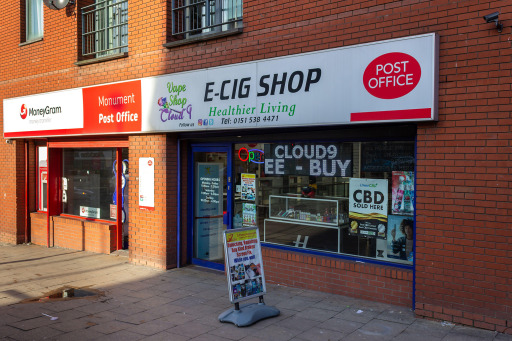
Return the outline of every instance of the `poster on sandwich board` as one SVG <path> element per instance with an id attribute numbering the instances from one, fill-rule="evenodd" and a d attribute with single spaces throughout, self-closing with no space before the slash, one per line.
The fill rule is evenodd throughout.
<path id="1" fill-rule="evenodd" d="M 263 269 L 259 231 L 258 227 L 250 227 L 246 228 L 228 230 L 224 231 L 224 243 L 227 275 L 230 301 L 234 303 L 261 296 L 266 293 L 266 289 Z"/>

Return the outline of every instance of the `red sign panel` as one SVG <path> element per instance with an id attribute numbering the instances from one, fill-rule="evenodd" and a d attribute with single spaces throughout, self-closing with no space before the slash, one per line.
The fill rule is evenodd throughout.
<path id="1" fill-rule="evenodd" d="M 141 80 L 127 82 L 86 88 L 82 89 L 83 93 L 84 123 L 84 132 L 89 133 L 141 132 L 141 113 L 142 109 L 141 100 Z"/>
<path id="2" fill-rule="evenodd" d="M 364 85 L 367 91 L 372 95 L 381 99 L 395 99 L 406 95 L 416 87 L 421 77 L 421 69 L 420 65 L 416 59 L 409 55 L 404 53 L 395 52 L 382 55 L 376 58 L 367 66 L 363 76 Z"/>

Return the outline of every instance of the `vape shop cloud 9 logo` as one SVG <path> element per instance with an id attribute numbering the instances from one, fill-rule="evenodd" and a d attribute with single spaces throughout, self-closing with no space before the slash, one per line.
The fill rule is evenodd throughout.
<path id="1" fill-rule="evenodd" d="M 393 52 L 382 55 L 373 60 L 367 67 L 364 73 L 363 78 L 364 85 L 367 91 L 372 95 L 381 99 L 394 99 L 405 96 L 413 90 L 419 83 L 421 76 L 421 67 L 417 60 L 408 54 L 397 52 Z"/>
<path id="2" fill-rule="evenodd" d="M 22 104 L 21 109 L 20 116 L 22 119 L 26 119 L 26 118 L 28 114 L 28 110 L 25 104 Z"/>

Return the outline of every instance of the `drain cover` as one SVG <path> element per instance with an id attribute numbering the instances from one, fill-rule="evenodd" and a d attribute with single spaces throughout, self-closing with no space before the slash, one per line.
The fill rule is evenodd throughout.
<path id="1" fill-rule="evenodd" d="M 103 296 L 105 294 L 98 290 L 87 288 L 62 287 L 44 294 L 40 297 L 23 300 L 21 303 L 36 302 L 45 302 L 57 300 L 64 300 L 76 298 Z"/>

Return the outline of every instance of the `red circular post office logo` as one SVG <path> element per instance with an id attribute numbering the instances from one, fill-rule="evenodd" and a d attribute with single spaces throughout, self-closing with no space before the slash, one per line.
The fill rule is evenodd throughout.
<path id="1" fill-rule="evenodd" d="M 22 104 L 21 109 L 20 116 L 23 120 L 24 119 L 27 117 L 28 111 L 25 104 Z"/>
<path id="2" fill-rule="evenodd" d="M 152 160 L 148 160 L 148 165 L 151 166 L 152 166 L 153 163 Z"/>
<path id="3" fill-rule="evenodd" d="M 392 52 L 380 56 L 374 59 L 367 67 L 364 73 L 363 78 L 364 85 L 367 91 L 372 95 L 378 98 L 385 99 L 395 99 L 406 95 L 412 91 L 418 84 L 421 77 L 421 67 L 417 60 L 408 54 L 397 52 Z"/>

